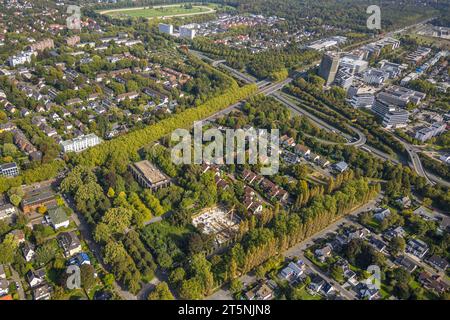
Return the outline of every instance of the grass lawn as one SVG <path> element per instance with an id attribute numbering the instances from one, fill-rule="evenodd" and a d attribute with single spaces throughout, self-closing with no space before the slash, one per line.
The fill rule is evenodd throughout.
<path id="1" fill-rule="evenodd" d="M 188 225 L 184 227 L 181 227 L 173 225 L 165 221 L 161 221 L 161 222 L 154 223 L 147 226 L 144 228 L 148 228 L 157 229 L 160 234 L 164 236 L 168 236 L 174 240 L 175 242 L 180 243 L 186 236 L 195 231 L 195 229 L 192 225 Z"/>
<path id="2" fill-rule="evenodd" d="M 296 292 L 296 298 L 298 298 L 298 300 L 322 300 L 322 297 L 319 295 L 312 295 L 307 291 L 305 286 L 300 289 L 297 289 Z"/>
<path id="3" fill-rule="evenodd" d="M 381 283 L 380 293 L 382 297 L 383 300 L 388 299 L 391 295 L 388 291 L 387 286 L 385 284 Z"/>
<path id="4" fill-rule="evenodd" d="M 326 263 L 320 262 L 322 261 L 317 260 L 312 252 L 308 250 L 308 251 L 305 252 L 305 257 L 306 257 L 313 263 L 321 269 L 321 270 L 326 271 L 328 270 L 328 264 Z"/>
<path id="5" fill-rule="evenodd" d="M 190 8 L 185 8 L 183 3 L 179 3 L 181 4 L 148 7 L 134 8 L 125 8 L 121 9 L 109 10 L 100 11 L 100 13 L 115 17 L 134 17 L 153 18 L 171 16 L 178 16 L 196 14 L 207 13 L 211 13 L 215 11 L 216 6 L 207 4 L 201 5 L 194 5 Z"/>

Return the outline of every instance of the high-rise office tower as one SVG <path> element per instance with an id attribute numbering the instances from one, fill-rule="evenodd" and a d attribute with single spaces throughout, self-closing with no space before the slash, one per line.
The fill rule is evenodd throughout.
<path id="1" fill-rule="evenodd" d="M 325 54 L 324 55 L 321 62 L 321 63 L 319 67 L 318 75 L 324 79 L 325 79 L 326 83 L 327 87 L 328 86 L 334 82 L 338 69 L 339 65 L 339 53 L 330 52 Z"/>

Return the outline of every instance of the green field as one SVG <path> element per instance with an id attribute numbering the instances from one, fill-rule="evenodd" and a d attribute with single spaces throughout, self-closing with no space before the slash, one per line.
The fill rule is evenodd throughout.
<path id="1" fill-rule="evenodd" d="M 163 17 L 186 16 L 193 15 L 209 13 L 215 12 L 215 6 L 211 5 L 194 5 L 190 8 L 184 7 L 184 4 L 178 4 L 174 5 L 169 5 L 148 7 L 132 8 L 128 8 L 108 10 L 100 11 L 101 14 L 105 14 L 114 17 L 118 18 L 122 17 L 126 18 L 131 17 L 156 18 Z"/>

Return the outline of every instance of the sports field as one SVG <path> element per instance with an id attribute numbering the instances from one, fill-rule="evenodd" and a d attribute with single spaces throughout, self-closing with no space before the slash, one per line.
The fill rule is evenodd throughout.
<path id="1" fill-rule="evenodd" d="M 189 9 L 184 6 L 186 4 L 177 4 L 175 5 L 167 5 L 148 7 L 128 8 L 116 9 L 100 11 L 101 14 L 104 14 L 119 18 L 122 17 L 126 18 L 131 17 L 156 18 L 167 17 L 176 17 L 194 15 L 216 12 L 213 6 L 203 5 L 193 5 Z"/>

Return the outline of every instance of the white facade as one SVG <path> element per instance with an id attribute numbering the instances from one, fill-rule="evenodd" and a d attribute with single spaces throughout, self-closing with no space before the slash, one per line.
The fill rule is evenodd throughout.
<path id="1" fill-rule="evenodd" d="M 194 39 L 196 33 L 195 29 L 189 26 L 181 26 L 179 30 L 180 30 L 180 36 L 181 38 Z"/>
<path id="2" fill-rule="evenodd" d="M 34 54 L 34 52 L 30 51 L 26 51 L 28 52 L 21 52 L 20 54 L 13 56 L 11 56 L 8 60 L 8 64 L 12 67 L 16 67 L 16 66 L 31 62 L 31 58 Z"/>
<path id="3" fill-rule="evenodd" d="M 61 142 L 61 144 L 64 153 L 71 152 L 79 152 L 84 150 L 90 147 L 92 147 L 101 143 L 101 139 L 97 136 L 94 134 L 88 134 L 90 135 L 85 135 L 78 137 L 74 139 Z"/>
<path id="4" fill-rule="evenodd" d="M 159 32 L 160 32 L 172 35 L 173 33 L 173 25 L 160 23 L 158 26 Z"/>

